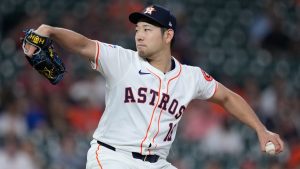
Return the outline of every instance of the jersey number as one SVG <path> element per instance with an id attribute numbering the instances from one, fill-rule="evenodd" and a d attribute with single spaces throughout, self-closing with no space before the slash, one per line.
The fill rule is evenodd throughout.
<path id="1" fill-rule="evenodd" d="M 164 141 L 171 141 L 172 139 L 172 135 L 173 131 L 176 126 L 176 123 L 175 125 L 172 123 L 170 123 L 169 126 L 169 130 L 165 138 L 164 137 Z"/>

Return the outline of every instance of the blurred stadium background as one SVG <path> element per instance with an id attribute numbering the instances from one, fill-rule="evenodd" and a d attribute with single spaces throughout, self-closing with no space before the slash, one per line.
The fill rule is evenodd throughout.
<path id="1" fill-rule="evenodd" d="M 187 0 L 183 1 L 173 0 L 154 2 L 169 7 L 177 17 L 178 25 L 174 54 L 182 63 L 200 66 L 228 87 L 243 96 L 254 109 L 268 129 L 280 133 L 286 144 L 286 150 L 279 156 L 271 157 L 261 153 L 255 132 L 232 117 L 218 106 L 199 101 L 192 101 L 182 119 L 177 136 L 169 155 L 169 160 L 180 169 L 300 169 L 300 163 L 300 56 L 300 33 L 300 0 Z M 134 27 L 128 22 L 128 13 L 141 9 L 153 1 L 121 0 L 0 0 L 0 119 L 0 169 L 80 169 L 85 168 L 86 155 L 92 134 L 104 109 L 104 79 L 89 68 L 88 62 L 57 47 L 58 53 L 62 56 L 68 71 L 63 81 L 58 86 L 53 86 L 29 66 L 23 55 L 19 41 L 21 31 L 27 28 L 36 28 L 43 23 L 74 30 L 90 38 L 134 49 Z"/>

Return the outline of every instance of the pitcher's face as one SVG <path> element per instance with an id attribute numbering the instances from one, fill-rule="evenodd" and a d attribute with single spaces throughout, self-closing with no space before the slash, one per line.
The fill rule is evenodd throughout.
<path id="1" fill-rule="evenodd" d="M 160 27 L 156 26 L 146 22 L 142 22 L 142 21 L 137 23 L 136 28 L 135 38 L 136 46 L 139 56 L 143 57 L 141 58 L 146 58 L 151 59 L 151 56 L 155 54 L 161 50 L 166 46 L 164 42 L 164 38 Z"/>

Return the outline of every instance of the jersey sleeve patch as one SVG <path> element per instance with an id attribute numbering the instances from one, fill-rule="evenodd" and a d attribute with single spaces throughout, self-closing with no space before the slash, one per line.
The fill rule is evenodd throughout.
<path id="1" fill-rule="evenodd" d="M 216 89 L 217 83 L 213 77 L 200 68 L 201 72 L 199 70 L 195 71 L 196 75 L 197 75 L 196 80 L 196 91 L 194 97 L 194 98 L 198 99 L 205 100 L 209 99 L 214 93 Z"/>
<path id="2" fill-rule="evenodd" d="M 206 72 L 204 70 L 200 69 L 205 79 L 205 80 L 210 81 L 214 80 L 213 79 L 213 77 Z"/>

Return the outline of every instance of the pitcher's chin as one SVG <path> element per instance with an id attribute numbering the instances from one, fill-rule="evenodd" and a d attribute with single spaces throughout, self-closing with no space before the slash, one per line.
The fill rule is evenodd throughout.
<path id="1" fill-rule="evenodd" d="M 138 53 L 141 58 L 146 59 L 147 57 L 144 51 L 140 50 L 138 50 Z"/>

